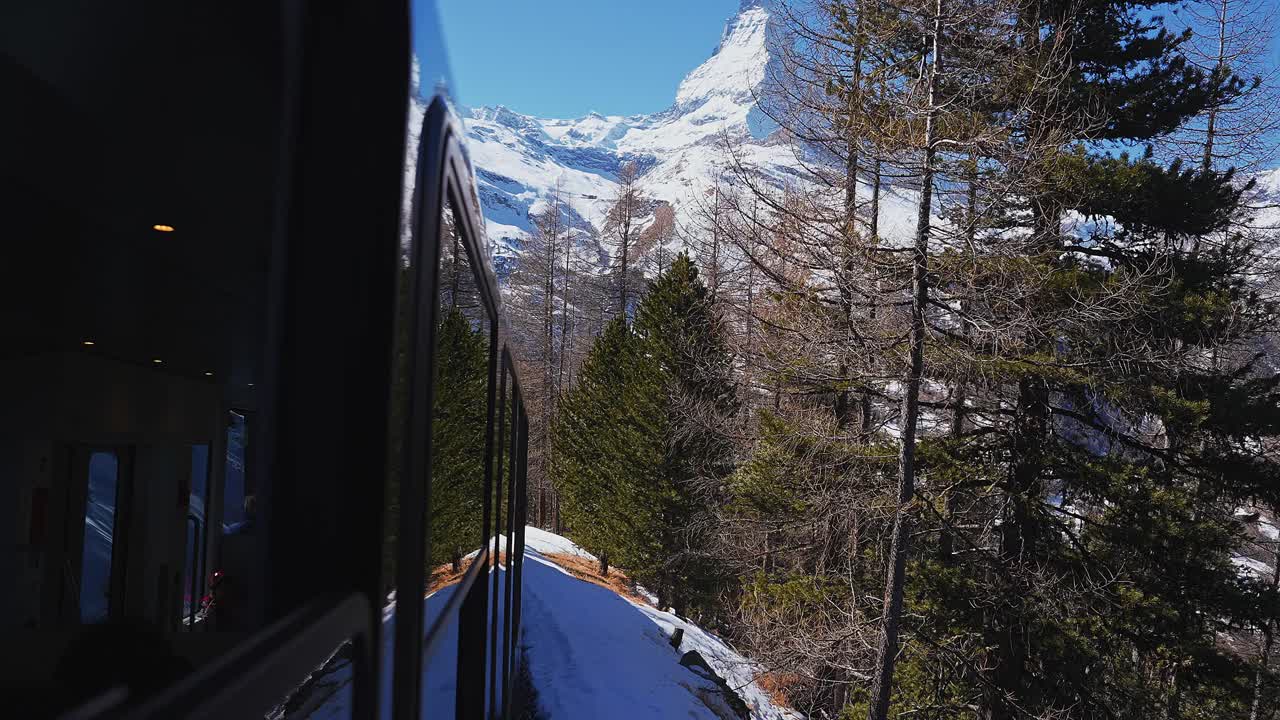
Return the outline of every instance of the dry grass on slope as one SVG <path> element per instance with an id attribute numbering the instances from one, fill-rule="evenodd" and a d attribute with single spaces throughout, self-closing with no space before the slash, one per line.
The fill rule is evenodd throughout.
<path id="1" fill-rule="evenodd" d="M 602 577 L 599 572 L 599 562 L 593 559 L 570 554 L 554 553 L 540 553 L 542 557 L 554 563 L 579 579 L 608 589 L 635 602 L 653 606 L 652 602 L 639 593 L 633 580 L 622 571 L 616 568 L 610 567 L 607 576 Z M 429 595 L 441 589 L 456 584 L 462 580 L 469 567 L 469 560 L 464 560 L 460 570 L 455 572 L 450 564 L 444 564 L 433 568 L 427 582 L 426 594 Z M 506 553 L 502 551 L 499 555 L 499 562 L 505 566 L 507 560 Z"/>
<path id="2" fill-rule="evenodd" d="M 610 568 L 607 576 L 602 577 L 599 572 L 599 561 L 571 554 L 549 553 L 541 553 L 543 557 L 555 563 L 577 578 L 608 589 L 635 602 L 653 605 L 637 591 L 635 583 L 623 572 L 615 568 Z"/>
<path id="3" fill-rule="evenodd" d="M 464 558 L 460 570 L 455 573 L 450 562 L 433 568 L 427 581 L 427 587 L 424 595 L 429 595 L 443 588 L 454 585 L 461 581 L 470 567 L 470 563 L 473 558 Z M 505 567 L 507 561 L 506 552 L 499 552 L 497 561 Z"/>

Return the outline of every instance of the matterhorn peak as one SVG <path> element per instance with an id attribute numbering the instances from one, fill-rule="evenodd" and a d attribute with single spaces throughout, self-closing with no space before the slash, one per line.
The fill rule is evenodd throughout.
<path id="1" fill-rule="evenodd" d="M 768 46 L 771 0 L 742 0 L 737 13 L 729 18 L 714 53 L 681 81 L 674 104 L 660 112 L 622 117 L 594 111 L 580 118 L 557 119 L 529 117 L 501 106 L 474 110 L 467 121 L 468 142 L 479 173 L 479 191 L 489 234 L 499 255 L 515 259 L 522 241 L 534 231 L 531 215 L 555 193 L 570 207 L 579 228 L 603 229 L 608 209 L 607 199 L 617 194 L 617 173 L 623 163 L 635 163 L 640 172 L 639 186 L 643 196 L 676 211 L 678 223 L 691 224 L 697 201 L 711 185 L 721 159 L 723 138 L 730 137 L 741 143 L 738 149 L 780 178 L 790 172 L 784 168 L 795 159 L 777 152 L 768 140 L 777 127 L 756 104 L 763 94 L 770 61 Z"/>
<path id="2" fill-rule="evenodd" d="M 763 81 L 768 58 L 766 36 L 769 14 L 762 0 L 743 0 L 738 13 L 728 21 L 720 42 L 711 57 L 687 76 L 681 83 L 677 92 L 676 106 L 683 109 L 698 105 L 710 97 L 717 95 L 748 101 Z"/>

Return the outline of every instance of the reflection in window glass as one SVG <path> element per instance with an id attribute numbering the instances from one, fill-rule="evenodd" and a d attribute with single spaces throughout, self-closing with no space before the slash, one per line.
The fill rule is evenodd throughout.
<path id="1" fill-rule="evenodd" d="M 246 465 L 248 434 L 247 422 L 244 415 L 231 410 L 229 414 L 226 435 L 226 450 L 222 520 L 223 527 L 236 525 L 245 521 L 244 501 L 246 488 Z"/>
<path id="2" fill-rule="evenodd" d="M 264 720 L 300 720 L 307 718 L 314 720 L 339 720 L 352 717 L 354 668 L 351 659 L 353 647 L 349 640 L 341 645 L 278 705 L 265 714 Z"/>
<path id="3" fill-rule="evenodd" d="M 103 622 L 108 618 L 119 464 L 116 454 L 110 451 L 96 451 L 89 455 L 87 489 L 84 523 L 84 536 L 79 601 L 81 621 L 85 623 Z"/>
<path id="4" fill-rule="evenodd" d="M 411 206 L 403 210 L 405 225 L 401 237 L 400 252 L 397 264 L 397 297 L 394 321 L 391 388 L 388 412 L 388 457 L 383 500 L 383 531 L 381 565 L 381 588 L 384 605 L 382 635 L 382 687 L 379 691 L 382 714 L 389 716 L 392 710 L 391 682 L 395 675 L 395 635 L 394 612 L 398 581 L 403 483 L 406 473 L 405 441 L 408 430 L 415 327 L 415 278 L 417 267 L 413 238 L 408 221 L 412 214 Z M 414 114 L 411 110 L 406 164 L 411 167 L 416 157 Z M 407 184 L 404 190 L 406 197 L 412 197 L 412 186 Z"/>
<path id="5" fill-rule="evenodd" d="M 384 500 L 384 533 L 382 563 L 383 592 L 388 603 L 394 602 L 400 547 L 399 539 L 401 516 L 402 485 L 405 472 L 405 441 L 411 400 L 410 393 L 413 364 L 414 320 L 415 316 L 414 281 L 417 270 L 412 234 L 407 231 L 402 235 L 397 280 L 397 299 L 394 332 L 392 387 L 389 410 L 388 449 L 388 470 Z M 410 130 L 409 153 L 412 158 L 416 144 L 413 140 L 414 127 L 411 123 Z M 404 211 L 406 218 L 412 214 L 412 210 L 407 207 Z M 386 655 L 389 662 L 394 657 L 389 651 Z M 406 186 L 405 193 L 412 194 L 412 188 Z"/>
<path id="6" fill-rule="evenodd" d="M 442 213 L 435 367 L 436 384 L 432 426 L 431 534 L 429 569 L 436 569 L 478 549 L 483 537 L 484 463 L 489 353 L 489 325 L 476 282 L 475 273 L 459 233 L 451 204 L 447 200 Z"/>
<path id="7" fill-rule="evenodd" d="M 190 494 L 188 499 L 187 534 L 183 591 L 183 622 L 188 625 L 195 621 L 194 613 L 198 609 L 204 582 L 204 543 L 207 536 L 205 507 L 207 498 L 209 455 L 209 446 L 205 444 L 191 445 Z"/>
<path id="8" fill-rule="evenodd" d="M 436 316 L 434 371 L 435 387 L 431 431 L 431 480 L 429 502 L 430 516 L 426 628 L 433 626 L 477 556 L 487 535 L 485 524 L 485 463 L 490 345 L 489 319 L 478 286 L 473 262 L 469 255 L 448 195 L 441 214 Z M 445 618 L 442 633 L 425 662 L 421 704 L 426 717 L 453 716 L 459 675 L 457 663 L 460 623 L 456 618 Z M 486 590 L 486 578 L 482 575 L 472 592 Z"/>
<path id="9" fill-rule="evenodd" d="M 510 521 L 511 495 L 510 481 L 516 470 L 514 454 L 515 440 L 513 430 L 518 424 L 517 414 L 518 408 L 515 398 L 516 386 L 510 367 L 504 367 L 505 384 L 502 389 L 500 438 L 496 444 L 499 454 L 493 485 L 493 523 L 492 534 L 498 539 L 494 544 L 498 549 L 493 558 L 490 607 L 491 617 L 486 629 L 490 657 L 488 669 L 490 693 L 486 700 L 490 707 L 502 702 L 499 691 L 503 685 L 505 668 L 503 662 L 505 641 L 503 635 L 506 619 L 506 597 L 509 575 L 505 569 L 509 563 L 505 552 L 509 549 L 507 528 Z"/>

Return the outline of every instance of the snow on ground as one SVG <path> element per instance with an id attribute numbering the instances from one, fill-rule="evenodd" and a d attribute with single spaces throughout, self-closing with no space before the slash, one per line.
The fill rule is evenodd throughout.
<path id="1" fill-rule="evenodd" d="M 1258 577 L 1268 577 L 1272 571 L 1271 567 L 1268 563 L 1255 559 L 1239 555 L 1235 555 L 1231 559 L 1236 566 L 1253 574 Z"/>
<path id="2" fill-rule="evenodd" d="M 774 705 L 767 694 L 752 681 L 760 669 L 717 636 L 667 612 L 629 600 L 608 589 L 574 577 L 544 555 L 561 554 L 593 559 L 592 555 L 564 537 L 527 526 L 521 641 L 545 720 L 665 720 L 675 718 L 698 720 L 731 720 L 735 717 L 714 683 L 678 663 L 682 654 L 693 649 L 743 698 L 754 720 L 800 720 L 800 714 Z M 449 619 L 424 669 L 423 707 L 431 717 L 453 717 L 456 686 L 457 617 Z M 350 716 L 350 665 L 335 663 L 328 671 L 317 675 L 313 702 L 282 717 L 333 720 Z M 456 588 L 447 586 L 427 597 L 425 612 L 427 628 L 436 620 Z M 383 667 L 391 668 L 394 603 L 390 603 L 383 614 Z M 389 717 L 390 677 L 386 672 L 380 690 L 383 717 Z M 685 630 L 680 649 L 671 648 L 668 639 L 676 627 Z"/>
<path id="3" fill-rule="evenodd" d="M 523 639 L 531 676 L 543 714 L 551 720 L 614 718 L 703 718 L 715 720 L 726 710 L 714 711 L 699 695 L 716 700 L 716 687 L 678 663 L 680 654 L 668 644 L 664 631 L 634 604 L 610 590 L 576 578 L 532 552 L 525 563 L 522 608 Z"/>
<path id="4" fill-rule="evenodd" d="M 455 618 L 443 626 L 442 633 L 431 654 L 424 662 L 424 681 L 422 689 L 422 704 L 431 717 L 453 717 L 455 713 L 456 681 L 456 650 L 458 643 L 458 626 Z M 280 716 L 280 720 L 306 719 L 311 720 L 344 720 L 351 716 L 351 685 L 352 675 L 349 663 L 340 662 L 311 678 L 316 686 L 312 691 L 313 701 Z M 394 614 L 395 605 L 392 601 L 383 609 L 382 648 L 382 673 L 379 691 L 380 717 L 388 720 L 391 716 L 391 696 L 394 661 L 393 646 L 395 625 Z M 424 627 L 431 627 L 452 596 L 456 586 L 448 586 L 426 597 L 424 612 Z"/>
<path id="5" fill-rule="evenodd" d="M 625 598 L 608 589 L 577 579 L 545 557 L 541 553 L 561 553 L 594 559 L 592 555 L 562 536 L 527 526 L 522 621 L 533 681 L 547 718 L 617 718 L 624 720 L 721 717 L 697 696 L 712 691 L 712 685 L 678 663 L 681 654 L 694 649 L 738 694 L 751 710 L 751 717 L 763 720 L 790 720 L 802 717 L 796 712 L 773 705 L 768 695 L 752 681 L 761 669 L 717 636 L 671 614 Z M 667 640 L 677 627 L 686 631 L 679 650 L 672 648 Z"/>
<path id="6" fill-rule="evenodd" d="M 526 526 L 525 535 L 525 546 L 527 550 L 531 550 L 541 554 L 565 554 L 594 559 L 595 557 L 565 537 L 530 526 Z"/>
<path id="7" fill-rule="evenodd" d="M 1258 530 L 1262 537 L 1269 541 L 1280 541 L 1280 527 L 1266 520 L 1259 520 L 1258 525 Z"/>

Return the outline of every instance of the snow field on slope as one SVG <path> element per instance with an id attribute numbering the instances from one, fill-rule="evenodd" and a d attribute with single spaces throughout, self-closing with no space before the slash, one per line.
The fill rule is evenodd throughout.
<path id="1" fill-rule="evenodd" d="M 719 46 L 709 59 L 689 73 L 679 86 L 673 106 L 658 113 L 626 117 L 593 113 L 578 119 L 545 119 L 524 115 L 504 107 L 472 109 L 465 116 L 468 144 L 477 170 L 488 235 L 496 255 L 512 258 L 533 227 L 529 216 L 542 210 L 557 183 L 575 213 L 601 233 L 610 200 L 617 195 L 617 172 L 622 163 L 635 159 L 643 169 L 637 183 L 642 195 L 674 206 L 678 233 L 697 235 L 701 208 L 710 205 L 715 177 L 726 175 L 725 139 L 729 140 L 746 166 L 761 171 L 777 189 L 792 185 L 814 189 L 797 171 L 802 165 L 791 145 L 770 136 L 775 128 L 757 105 L 771 60 L 768 45 L 769 12 L 750 0 L 728 24 Z M 881 199 L 880 233 L 890 243 L 906 243 L 915 229 L 915 192 L 886 186 Z M 678 250 L 682 243 L 673 239 L 667 249 Z M 863 197 L 870 197 L 870 187 L 863 187 Z"/>

